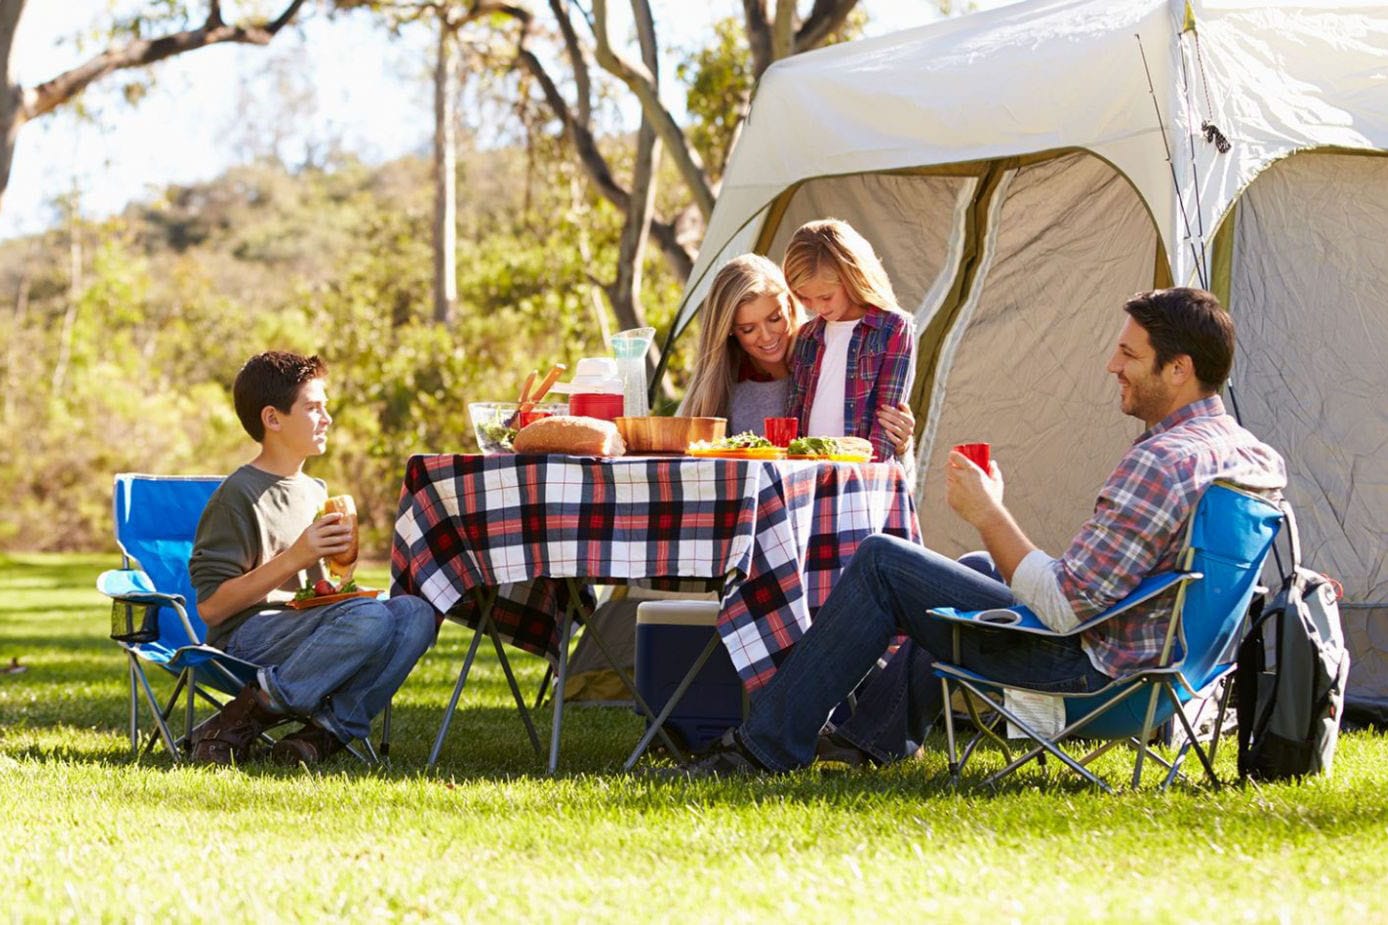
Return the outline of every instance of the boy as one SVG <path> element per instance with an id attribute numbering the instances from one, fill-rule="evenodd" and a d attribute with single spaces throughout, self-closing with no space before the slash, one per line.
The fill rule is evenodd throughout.
<path id="1" fill-rule="evenodd" d="M 417 597 L 359 598 L 296 612 L 282 606 L 301 587 L 326 577 L 321 559 L 347 550 L 352 530 L 337 512 L 314 518 L 327 496 L 325 483 L 302 473 L 305 459 L 324 453 L 331 419 L 326 409 L 325 366 L 318 358 L 271 351 L 252 357 L 237 374 L 233 389 L 235 408 L 245 430 L 261 447 L 258 456 L 232 473 L 211 497 L 199 523 L 189 567 L 200 615 L 208 627 L 207 643 L 260 666 L 257 678 L 194 735 L 193 760 L 223 764 L 242 761 L 261 732 L 292 717 L 305 720 L 302 728 L 282 738 L 271 751 L 272 758 L 285 764 L 318 764 L 353 740 L 369 736 L 371 717 L 384 708 L 434 638 L 436 625 L 433 607 Z"/>

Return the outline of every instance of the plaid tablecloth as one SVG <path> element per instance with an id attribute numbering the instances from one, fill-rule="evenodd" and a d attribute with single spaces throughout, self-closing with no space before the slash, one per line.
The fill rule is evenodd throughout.
<path id="1" fill-rule="evenodd" d="M 836 576 L 866 536 L 880 532 L 920 541 L 911 494 L 898 466 L 651 457 L 602 460 L 563 456 L 414 456 L 407 462 L 392 546 L 392 593 L 416 593 L 453 618 L 473 626 L 479 618 L 473 588 L 502 586 L 492 614 L 503 641 L 555 661 L 558 649 L 558 618 L 564 610 L 567 577 L 607 583 L 638 579 L 728 579 L 717 629 L 749 693 L 766 683 L 810 624 Z"/>

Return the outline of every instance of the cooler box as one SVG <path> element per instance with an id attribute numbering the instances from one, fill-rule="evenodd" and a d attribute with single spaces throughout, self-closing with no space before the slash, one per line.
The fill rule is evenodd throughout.
<path id="1" fill-rule="evenodd" d="M 635 681 L 638 691 L 656 715 L 662 710 L 711 637 L 716 635 L 715 624 L 720 604 L 710 601 L 663 600 L 642 602 L 637 609 Z M 739 725 L 742 719 L 743 687 L 724 646 L 719 642 L 666 721 L 664 728 L 695 751 L 719 737 L 726 729 Z"/>

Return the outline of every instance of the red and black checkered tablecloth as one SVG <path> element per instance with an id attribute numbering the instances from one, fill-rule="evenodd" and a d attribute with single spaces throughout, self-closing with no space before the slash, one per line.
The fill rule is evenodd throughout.
<path id="1" fill-rule="evenodd" d="M 865 537 L 880 532 L 920 541 L 910 489 L 896 464 L 836 464 L 655 457 L 602 460 L 558 455 L 414 456 L 407 462 L 392 546 L 392 593 L 415 593 L 459 621 L 475 626 L 478 614 L 473 588 L 501 586 L 493 617 L 503 641 L 555 660 L 567 578 L 606 582 L 636 579 L 721 579 L 730 576 L 717 629 L 749 692 L 765 684 L 809 625 L 839 572 Z"/>

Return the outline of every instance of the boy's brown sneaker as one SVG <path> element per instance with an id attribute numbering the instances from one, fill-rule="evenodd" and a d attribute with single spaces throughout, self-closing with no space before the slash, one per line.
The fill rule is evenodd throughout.
<path id="1" fill-rule="evenodd" d="M 197 762 L 226 765 L 245 762 L 252 746 L 264 731 L 284 721 L 287 717 L 269 707 L 268 700 L 253 683 L 245 687 L 223 709 L 194 732 L 192 739 L 192 759 Z"/>
<path id="2" fill-rule="evenodd" d="M 346 743 L 337 738 L 332 732 L 314 722 L 308 722 L 300 729 L 280 739 L 271 749 L 271 758 L 278 763 L 292 766 L 302 763 L 308 766 L 319 764 L 346 747 Z"/>

